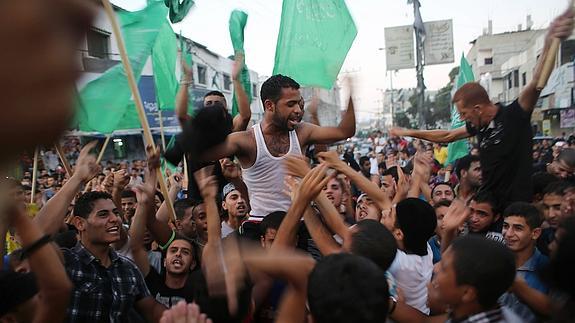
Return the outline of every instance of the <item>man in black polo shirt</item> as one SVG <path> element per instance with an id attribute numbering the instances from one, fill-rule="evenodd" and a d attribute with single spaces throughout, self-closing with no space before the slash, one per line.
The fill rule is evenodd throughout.
<path id="1" fill-rule="evenodd" d="M 479 144 L 483 183 L 480 190 L 490 191 L 499 198 L 502 207 L 514 201 L 530 201 L 532 194 L 531 180 L 532 166 L 532 130 L 530 122 L 531 114 L 540 94 L 536 87 L 551 41 L 555 38 L 563 39 L 571 35 L 573 27 L 573 12 L 569 9 L 553 21 L 546 36 L 543 52 L 538 62 L 531 81 L 522 91 L 518 99 L 507 106 L 492 103 L 485 89 L 475 82 L 464 84 L 454 95 L 452 101 L 456 106 L 462 120 L 466 122 L 466 126 L 451 130 L 425 130 L 391 129 L 389 135 L 404 136 L 409 136 L 439 143 L 451 142 L 472 136 L 477 136 Z"/>

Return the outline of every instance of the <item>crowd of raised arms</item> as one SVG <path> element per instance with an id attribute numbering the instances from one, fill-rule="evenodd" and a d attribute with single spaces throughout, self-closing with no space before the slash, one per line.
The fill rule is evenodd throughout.
<path id="1" fill-rule="evenodd" d="M 317 107 L 305 105 L 298 82 L 284 75 L 273 75 L 262 84 L 260 96 L 264 111 L 263 121 L 249 127 L 245 107 L 231 124 L 231 133 L 217 139 L 222 129 L 204 129 L 196 123 L 192 134 L 206 145 L 193 150 L 184 142 L 176 155 L 181 171 L 167 173 L 168 196 L 161 194 L 159 173 L 161 153 L 152 146 L 142 147 L 142 160 L 97 162 L 97 143 L 67 136 L 61 157 L 51 148 L 64 132 L 72 110 L 71 91 L 75 78 L 71 66 L 76 44 L 94 16 L 90 2 L 33 0 L 0 2 L 0 40 L 37 38 L 39 48 L 28 52 L 26 43 L 17 43 L 0 52 L 0 82 L 5 90 L 0 100 L 3 110 L 0 122 L 4 152 L 0 159 L 3 170 L 19 159 L 20 176 L 0 180 L 1 269 L 0 274 L 0 322 L 160 322 L 171 323 L 240 322 L 575 322 L 575 134 L 534 143 L 530 117 L 540 93 L 533 82 L 525 86 L 518 99 L 507 105 L 493 103 L 479 83 L 466 83 L 452 97 L 465 126 L 451 130 L 416 130 L 396 128 L 372 131 L 369 138 L 357 139 L 354 106 L 351 98 L 338 126 L 326 127 L 318 124 Z M 573 30 L 573 12 L 567 11 L 552 22 L 540 60 L 544 59 L 553 38 L 565 39 Z M 187 115 L 187 86 L 192 80 L 183 78 L 176 111 L 184 129 L 194 126 L 194 118 Z M 228 108 L 223 94 L 211 91 L 204 99 L 205 112 Z M 469 150 L 454 160 L 446 143 L 469 138 Z M 34 171 L 29 151 L 42 146 L 38 169 Z M 314 122 L 301 121 L 305 110 Z M 542 69 L 540 61 L 534 72 L 534 81 Z M 362 156 L 356 146 L 368 147 Z M 73 166 L 67 172 L 64 161 Z"/>

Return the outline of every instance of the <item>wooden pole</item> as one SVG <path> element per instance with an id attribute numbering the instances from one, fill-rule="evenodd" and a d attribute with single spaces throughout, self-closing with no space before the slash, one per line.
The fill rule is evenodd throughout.
<path id="1" fill-rule="evenodd" d="M 544 59 L 543 65 L 539 79 L 538 79 L 536 88 L 540 91 L 545 87 L 552 72 L 554 68 L 558 51 L 560 46 L 561 40 L 555 37 L 552 41 Z M 570 0 L 570 6 L 571 10 L 575 10 L 575 0 Z"/>
<path id="2" fill-rule="evenodd" d="M 112 136 L 110 133 L 109 135 L 107 135 L 102 147 L 98 156 L 97 159 L 96 163 L 99 165 L 102 159 L 108 144 Z"/>
<path id="3" fill-rule="evenodd" d="M 31 197 L 30 204 L 34 204 L 35 199 L 35 195 L 37 179 L 38 162 L 39 156 L 39 151 L 40 151 L 39 147 L 36 147 L 34 155 L 33 166 L 32 178 Z"/>
<path id="4" fill-rule="evenodd" d="M 120 28 L 118 24 L 112 7 L 109 0 L 102 0 L 103 5 L 107 15 L 111 23 L 113 32 L 115 35 L 121 58 L 127 77 L 134 100 L 140 121 L 142 125 L 144 139 L 147 145 L 151 145 L 154 152 L 156 152 L 156 149 L 151 131 L 146 116 L 139 90 L 137 84 L 127 53 Z M 172 203 L 169 197 L 169 194 L 165 180 L 160 168 L 156 169 L 161 191 L 164 197 L 169 210 L 170 220 L 175 223 L 175 211 Z"/>
<path id="5" fill-rule="evenodd" d="M 74 174 L 73 173 L 72 169 L 67 159 L 66 158 L 63 150 L 62 147 L 59 142 L 56 142 L 55 147 L 56 150 L 62 163 L 65 170 L 69 178 L 70 177 Z"/>
<path id="6" fill-rule="evenodd" d="M 162 148 L 165 153 L 166 150 L 166 144 L 164 130 L 163 122 L 162 111 L 161 109 L 158 110 L 159 120 L 160 130 L 161 138 Z"/>

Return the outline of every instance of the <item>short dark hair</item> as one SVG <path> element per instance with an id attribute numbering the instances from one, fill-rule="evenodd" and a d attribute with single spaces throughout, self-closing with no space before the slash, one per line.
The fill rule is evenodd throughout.
<path id="1" fill-rule="evenodd" d="M 475 201 L 477 203 L 486 203 L 490 205 L 494 214 L 495 215 L 499 214 L 500 210 L 499 209 L 499 202 L 497 198 L 489 191 L 487 191 L 483 190 L 478 192 L 472 196 L 471 201 Z"/>
<path id="2" fill-rule="evenodd" d="M 543 222 L 543 218 L 540 213 L 538 209 L 530 203 L 522 202 L 514 202 L 505 209 L 503 213 L 503 218 L 506 218 L 510 216 L 518 216 L 524 218 L 531 230 L 541 227 Z"/>
<path id="3" fill-rule="evenodd" d="M 317 323 L 362 322 L 367 323 L 384 322 L 387 316 L 389 303 L 389 292 L 385 272 L 372 262 L 362 257 L 344 253 L 326 256 L 318 262 L 309 277 L 307 294 L 310 311 L 313 318 Z"/>
<path id="4" fill-rule="evenodd" d="M 386 169 L 382 174 L 382 176 L 392 176 L 395 182 L 398 182 L 398 177 L 399 179 L 397 168 L 397 166 L 393 166 L 391 167 Z"/>
<path id="5" fill-rule="evenodd" d="M 273 229 L 278 230 L 282 222 L 286 215 L 286 212 L 282 211 L 276 211 L 269 214 L 263 218 L 263 219 L 259 224 L 260 233 L 262 236 L 265 235 L 268 229 Z"/>
<path id="6" fill-rule="evenodd" d="M 489 96 L 484 88 L 477 82 L 469 82 L 460 87 L 453 95 L 452 103 L 462 102 L 463 107 L 467 107 L 472 106 L 480 104 L 487 104 L 491 103 Z"/>
<path id="7" fill-rule="evenodd" d="M 370 162 L 370 161 L 369 157 L 365 156 L 361 156 L 359 160 L 360 167 L 361 165 L 362 167 L 365 162 Z"/>
<path id="8" fill-rule="evenodd" d="M 452 245 L 449 247 L 453 253 L 453 265 L 456 277 L 456 281 L 458 285 L 470 285 L 476 289 L 477 293 L 478 303 L 485 309 L 490 308 L 497 304 L 498 298 L 510 288 L 514 280 L 516 271 L 514 254 L 505 246 L 499 242 L 472 235 L 459 238 L 453 241 Z"/>
<path id="9" fill-rule="evenodd" d="M 463 170 L 468 171 L 471 166 L 472 162 L 480 162 L 480 158 L 481 157 L 469 154 L 461 158 L 456 161 L 456 173 L 457 177 L 461 180 L 461 173 Z"/>
<path id="10" fill-rule="evenodd" d="M 445 200 L 441 200 L 433 205 L 434 210 L 436 210 L 441 207 L 450 207 L 452 203 L 452 201 L 447 200 L 443 199 Z"/>
<path id="11" fill-rule="evenodd" d="M 82 194 L 76 201 L 73 211 L 74 216 L 75 215 L 83 218 L 87 218 L 93 210 L 95 201 L 104 199 L 105 200 L 113 200 L 112 196 L 106 192 L 93 191 Z"/>
<path id="12" fill-rule="evenodd" d="M 225 98 L 224 94 L 222 92 L 215 90 L 209 92 L 204 95 L 204 99 L 209 96 L 217 96 Z"/>
<path id="13" fill-rule="evenodd" d="M 560 160 L 564 162 L 567 166 L 571 168 L 575 168 L 575 149 L 571 148 L 564 148 L 559 154 L 556 160 Z"/>
<path id="14" fill-rule="evenodd" d="M 185 215 L 186 210 L 190 208 L 193 208 L 203 203 L 201 200 L 187 198 L 189 199 L 181 199 L 174 202 L 174 207 L 175 213 L 177 220 L 183 220 Z"/>
<path id="15" fill-rule="evenodd" d="M 353 233 L 350 253 L 368 258 L 384 271 L 390 267 L 395 258 L 397 250 L 397 244 L 395 239 L 391 232 L 382 224 L 379 222 L 371 219 L 367 219 L 357 223 L 356 226 L 357 230 Z"/>
<path id="16" fill-rule="evenodd" d="M 568 183 L 564 181 L 556 181 L 547 185 L 543 191 L 543 194 L 546 195 L 550 194 L 551 195 L 557 195 L 562 196 L 565 194 L 565 190 L 569 187 Z"/>
<path id="17" fill-rule="evenodd" d="M 532 175 L 533 190 L 533 194 L 536 195 L 543 195 L 543 193 L 546 187 L 550 184 L 558 180 L 557 179 L 554 175 L 546 172 L 538 172 Z"/>
<path id="18" fill-rule="evenodd" d="M 272 76 L 265 81 L 261 86 L 260 93 L 261 100 L 263 105 L 265 106 L 265 100 L 271 100 L 275 105 L 281 97 L 282 89 L 287 88 L 299 89 L 300 85 L 296 81 L 289 77 L 279 74 Z"/>
<path id="19" fill-rule="evenodd" d="M 396 226 L 403 231 L 403 241 L 406 251 L 421 256 L 427 255 L 428 240 L 434 235 L 437 224 L 437 218 L 434 210 L 430 204 L 418 198 L 408 198 L 396 204 Z"/>
<path id="20" fill-rule="evenodd" d="M 440 182 L 436 184 L 435 184 L 431 191 L 431 195 L 432 197 L 434 193 L 438 186 L 443 185 L 448 186 L 455 195 L 455 192 L 451 184 L 447 182 Z"/>
<path id="21" fill-rule="evenodd" d="M 162 191 L 156 190 L 154 195 L 155 197 L 157 196 L 161 202 L 164 202 L 165 199 L 162 193 L 160 192 Z"/>
<path id="22" fill-rule="evenodd" d="M 134 191 L 130 190 L 123 190 L 121 194 L 121 198 L 132 198 L 136 199 L 136 193 Z"/>

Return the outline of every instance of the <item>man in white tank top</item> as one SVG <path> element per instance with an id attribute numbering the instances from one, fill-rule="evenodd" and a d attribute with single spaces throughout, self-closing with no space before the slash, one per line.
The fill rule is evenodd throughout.
<path id="1" fill-rule="evenodd" d="M 356 125 L 353 104 L 351 99 L 340 123 L 337 127 L 321 127 L 302 121 L 304 110 L 304 102 L 297 82 L 287 76 L 279 75 L 274 75 L 262 84 L 260 96 L 264 107 L 264 117 L 262 122 L 245 131 L 235 132 L 229 135 L 225 142 L 213 148 L 202 156 L 202 160 L 216 160 L 223 157 L 233 155 L 237 156 L 243 169 L 242 175 L 248 189 L 251 209 L 249 221 L 261 221 L 266 215 L 275 211 L 287 211 L 291 203 L 290 197 L 285 194 L 283 159 L 288 155 L 302 155 L 303 147 L 315 143 L 328 144 L 349 138 L 355 134 Z"/>

